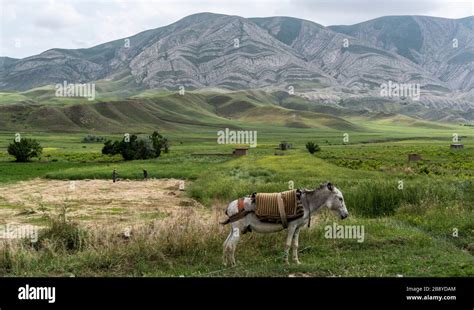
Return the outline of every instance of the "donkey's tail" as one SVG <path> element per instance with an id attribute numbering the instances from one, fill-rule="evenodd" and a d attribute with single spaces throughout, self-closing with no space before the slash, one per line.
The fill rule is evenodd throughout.
<path id="1" fill-rule="evenodd" d="M 219 223 L 222 225 L 225 225 L 230 223 L 230 218 L 228 218 L 224 221 Z"/>

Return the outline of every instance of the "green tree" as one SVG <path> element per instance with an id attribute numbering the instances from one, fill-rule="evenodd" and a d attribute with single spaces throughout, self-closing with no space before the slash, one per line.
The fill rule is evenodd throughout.
<path id="1" fill-rule="evenodd" d="M 14 141 L 8 147 L 8 153 L 16 158 L 16 162 L 25 162 L 29 161 L 32 157 L 39 157 L 42 153 L 42 148 L 40 144 L 36 140 L 32 139 L 24 138 L 18 142 Z"/>
<path id="2" fill-rule="evenodd" d="M 157 157 L 156 154 L 155 150 L 152 143 L 149 139 L 138 138 L 135 142 L 134 149 L 133 148 L 134 154 L 134 159 L 145 159 Z"/>
<path id="3" fill-rule="evenodd" d="M 102 149 L 102 154 L 109 155 L 114 155 L 120 153 L 119 146 L 120 142 L 118 141 L 114 141 L 108 140 L 104 143 L 104 147 Z"/>
<path id="4" fill-rule="evenodd" d="M 131 160 L 138 159 L 137 157 L 136 159 L 137 147 L 137 141 L 138 137 L 135 135 L 130 135 L 129 140 L 129 142 L 125 141 L 125 136 L 119 144 L 119 151 L 122 156 L 125 160 Z"/>
<path id="5" fill-rule="evenodd" d="M 169 148 L 169 144 L 168 139 L 160 134 L 156 131 L 154 131 L 150 137 L 149 137 L 152 142 L 156 157 L 158 157 L 161 155 L 161 151 L 163 151 L 168 154 Z"/>
<path id="6" fill-rule="evenodd" d="M 155 131 L 152 135 L 145 138 L 139 138 L 138 136 L 134 135 L 129 136 L 129 142 L 125 141 L 125 138 L 120 141 L 115 141 L 113 142 L 109 140 L 105 142 L 101 153 L 110 155 L 121 154 L 125 160 L 131 160 L 155 158 L 160 157 L 162 149 L 166 154 L 169 149 L 168 139 L 164 137 Z"/>

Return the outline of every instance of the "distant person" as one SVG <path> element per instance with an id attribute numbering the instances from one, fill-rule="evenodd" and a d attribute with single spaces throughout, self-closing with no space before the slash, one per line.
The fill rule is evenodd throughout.
<path id="1" fill-rule="evenodd" d="M 117 169 L 114 169 L 112 174 L 113 182 L 115 183 L 117 179 L 118 174 L 116 170 Z"/>
<path id="2" fill-rule="evenodd" d="M 148 173 L 147 170 L 143 169 L 143 174 L 145 181 L 148 177 Z"/>

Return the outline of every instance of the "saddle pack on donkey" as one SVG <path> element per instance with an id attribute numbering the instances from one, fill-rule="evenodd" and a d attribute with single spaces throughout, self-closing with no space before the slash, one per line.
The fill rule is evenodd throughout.
<path id="1" fill-rule="evenodd" d="M 254 212 L 258 219 L 263 222 L 280 223 L 286 228 L 289 221 L 302 217 L 304 214 L 304 208 L 301 199 L 301 190 L 290 190 L 279 193 L 253 193 L 252 195 L 238 199 L 238 212 L 229 217 L 229 218 L 224 224 L 230 223 L 242 218 L 250 212 Z M 245 205 L 246 198 L 251 200 L 250 206 Z"/>

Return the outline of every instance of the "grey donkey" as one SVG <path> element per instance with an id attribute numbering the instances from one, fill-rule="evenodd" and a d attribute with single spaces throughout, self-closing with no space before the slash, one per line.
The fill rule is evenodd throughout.
<path id="1" fill-rule="evenodd" d="M 342 192 L 330 183 L 326 183 L 313 190 L 303 190 L 301 198 L 304 208 L 304 215 L 297 219 L 293 220 L 288 223 L 288 233 L 284 251 L 285 255 L 284 259 L 287 264 L 289 263 L 288 259 L 290 248 L 293 249 L 292 255 L 293 261 L 297 264 L 301 264 L 298 257 L 299 235 L 300 231 L 310 220 L 311 215 L 320 209 L 326 207 L 331 210 L 343 219 L 347 217 L 348 213 Z M 224 243 L 223 260 L 225 265 L 235 266 L 235 251 L 241 235 L 247 232 L 252 231 L 259 233 L 271 233 L 280 231 L 285 229 L 282 224 L 265 222 L 260 221 L 254 212 L 246 212 L 245 216 L 231 223 L 231 230 L 227 238 Z M 238 200 L 234 200 L 228 206 L 225 213 L 230 217 L 238 213 Z M 244 206 L 245 210 L 251 210 L 253 206 L 250 196 L 244 199 Z M 229 220 L 222 224 L 229 224 Z"/>

